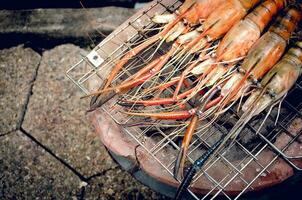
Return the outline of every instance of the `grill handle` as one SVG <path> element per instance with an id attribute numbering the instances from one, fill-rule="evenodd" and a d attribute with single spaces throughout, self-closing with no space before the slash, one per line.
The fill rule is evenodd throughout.
<path id="1" fill-rule="evenodd" d="M 174 198 L 176 200 L 180 200 L 190 185 L 196 173 L 202 168 L 205 163 L 216 149 L 219 147 L 222 142 L 224 137 L 223 137 L 220 139 L 211 147 L 200 157 L 197 159 L 189 169 L 181 183 L 178 189 Z"/>

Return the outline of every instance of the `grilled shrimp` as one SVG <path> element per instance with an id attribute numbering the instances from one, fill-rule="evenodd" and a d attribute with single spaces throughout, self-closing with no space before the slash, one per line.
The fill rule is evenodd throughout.
<path id="1" fill-rule="evenodd" d="M 182 25 L 181 20 L 185 18 L 185 21 L 195 23 L 193 19 L 189 16 L 200 16 L 205 18 L 223 2 L 222 0 L 198 0 L 197 2 L 194 0 L 186 0 L 176 13 L 180 14 L 177 16 L 172 16 L 164 17 L 165 22 L 169 22 L 162 31 L 155 35 L 147 39 L 146 41 L 135 47 L 130 51 L 125 54 L 117 63 L 113 68 L 108 77 L 104 81 L 98 91 L 106 89 L 109 87 L 116 76 L 124 66 L 130 60 L 143 50 L 160 40 L 168 38 L 168 41 L 172 40 L 176 37 L 183 33 L 187 31 Z M 90 108 L 92 111 L 103 104 L 115 95 L 114 92 L 107 92 L 103 94 L 98 93 L 92 98 Z M 153 21 L 160 21 L 162 17 L 157 16 L 158 19 L 153 19 Z M 177 26 L 177 28 L 173 27 Z"/>
<path id="2" fill-rule="evenodd" d="M 294 47 L 290 48 L 289 50 L 283 57 L 264 77 L 261 82 L 261 88 L 254 90 L 250 96 L 242 107 L 244 113 L 221 143 L 213 153 L 213 157 L 220 149 L 224 147 L 229 140 L 233 142 L 248 122 L 250 120 L 255 116 L 271 105 L 273 105 L 282 99 L 293 86 L 301 74 L 302 72 L 302 42 L 297 42 Z M 262 124 L 266 121 L 264 120 Z"/>
<path id="3" fill-rule="evenodd" d="M 300 18 L 301 12 L 295 7 L 291 8 L 288 8 L 288 10 L 283 18 L 279 17 L 274 25 L 270 28 L 269 32 L 262 36 L 255 44 L 251 50 L 248 54 L 247 58 L 244 59 L 241 70 L 245 75 L 238 73 L 231 78 L 222 88 L 220 97 L 213 100 L 219 109 L 219 112 L 215 113 L 214 119 L 226 111 L 222 111 L 229 102 L 235 100 L 240 97 L 243 92 L 245 91 L 241 89 L 245 87 L 249 84 L 247 80 L 248 76 L 255 82 L 265 74 L 279 59 L 282 55 L 284 51 L 288 40 L 291 34 L 294 30 Z M 184 159 L 183 152 L 180 151 L 180 159 Z M 191 127 L 192 132 L 189 134 L 193 136 L 195 130 Z M 191 140 L 192 136 L 191 137 L 184 137 Z M 185 145 L 189 142 L 184 141 Z M 223 100 L 219 103 L 216 102 L 221 100 Z M 253 19 L 253 15 L 251 15 L 252 20 Z M 263 31 L 264 26 L 262 26 Z M 178 163 L 176 161 L 176 166 Z M 223 145 L 223 141 L 221 145 Z M 258 24 L 262 25 L 261 23 Z"/>
<path id="4" fill-rule="evenodd" d="M 216 53 L 216 58 L 210 58 L 200 63 L 196 62 L 192 63 L 182 74 L 179 78 L 178 84 L 175 92 L 173 98 L 165 99 L 167 98 L 162 99 L 141 101 L 131 101 L 137 105 L 139 104 L 146 105 L 153 105 L 170 104 L 175 103 L 179 100 L 188 96 L 193 97 L 187 91 L 185 94 L 178 95 L 178 93 L 186 76 L 190 73 L 201 76 L 202 81 L 199 83 L 196 91 L 191 89 L 190 91 L 196 94 L 203 86 L 210 86 L 217 82 L 228 70 L 228 66 L 234 65 L 243 57 L 247 54 L 248 51 L 260 36 L 263 30 L 275 15 L 285 6 L 286 2 L 285 0 L 267 0 L 261 4 L 245 17 L 245 19 L 240 21 L 232 27 L 219 44 Z M 231 63 L 227 65 L 219 64 L 214 64 L 220 62 Z"/>
<path id="5" fill-rule="evenodd" d="M 213 95 L 219 91 L 221 92 L 220 96 L 211 101 L 207 103 L 205 107 L 212 110 L 203 117 L 208 117 L 215 112 L 214 119 L 224 112 L 222 112 L 226 105 L 240 97 L 243 91 L 244 85 L 250 84 L 253 82 L 248 81 L 248 77 L 257 80 L 263 76 L 279 59 L 285 50 L 286 44 L 291 34 L 295 28 L 297 24 L 300 19 L 300 12 L 298 8 L 294 6 L 288 8 L 284 17 L 279 17 L 276 22 L 269 30 L 266 34 L 265 34 L 257 41 L 248 54 L 248 56 L 244 59 L 240 72 L 236 73 L 223 85 L 221 89 L 217 90 L 217 85 L 213 87 L 214 91 L 210 89 L 209 93 Z M 177 166 L 184 162 L 184 156 L 186 152 L 182 149 L 178 158 L 179 162 L 176 162 Z M 194 131 L 190 132 L 190 137 L 184 137 L 187 139 L 191 140 Z M 178 170 L 179 176 L 182 176 L 182 170 Z M 196 112 L 190 112 L 193 116 L 198 111 L 194 110 Z M 185 145 L 189 142 L 184 141 Z M 162 113 L 157 113 L 158 116 Z M 145 117 L 147 114 L 145 112 Z"/>
<path id="6" fill-rule="evenodd" d="M 222 86 L 221 95 L 217 98 L 221 100 L 218 106 L 219 113 L 231 102 L 236 100 L 242 96 L 247 88 L 253 83 L 255 83 L 267 73 L 276 63 L 280 58 L 284 52 L 288 41 L 292 33 L 295 29 L 301 17 L 301 12 L 299 7 L 292 5 L 287 8 L 284 16 L 279 16 L 276 21 L 274 25 L 270 27 L 269 31 L 266 33 L 255 43 L 240 67 L 238 68 L 238 72 L 234 73 L 228 81 Z"/>
<path id="7" fill-rule="evenodd" d="M 222 77 L 227 71 L 229 66 L 234 65 L 242 58 L 246 55 L 251 48 L 260 37 L 264 29 L 267 25 L 272 19 L 286 4 L 286 0 L 267 0 L 258 6 L 255 10 L 245 17 L 245 19 L 237 23 L 226 35 L 222 40 L 219 45 L 216 52 L 216 62 L 220 62 L 223 61 L 227 63 L 229 62 L 231 63 L 226 65 L 220 64 L 216 65 L 210 72 L 207 77 L 207 80 L 203 83 L 209 86 L 217 82 L 218 78 Z"/>
<path id="8" fill-rule="evenodd" d="M 257 115 L 265 109 L 269 105 L 273 102 L 278 100 L 282 98 L 286 94 L 296 81 L 301 73 L 302 63 L 302 42 L 297 42 L 294 47 L 290 48 L 289 50 L 283 57 L 264 77 L 261 82 L 262 92 L 260 88 L 253 92 L 242 107 L 242 109 L 245 113 L 252 109 L 253 111 L 253 115 Z"/>
<path id="9" fill-rule="evenodd" d="M 259 0 L 227 0 L 224 4 L 219 6 L 216 10 L 212 12 L 204 22 L 203 25 L 203 31 L 196 37 L 190 41 L 183 45 L 179 39 L 173 44 L 171 49 L 167 53 L 161 57 L 157 59 L 158 63 L 148 72 L 138 77 L 134 73 L 133 77 L 131 77 L 118 86 L 110 88 L 106 88 L 100 91 L 94 92 L 87 96 L 95 95 L 110 91 L 115 91 L 115 93 L 119 93 L 130 89 L 143 83 L 151 78 L 161 70 L 165 64 L 171 57 L 173 55 L 177 57 L 181 57 L 186 52 L 190 54 L 207 46 L 209 46 L 209 42 L 217 39 L 223 36 L 232 26 L 246 15 L 249 9 L 259 2 Z M 175 55 L 176 51 L 180 49 L 181 48 L 179 54 Z M 145 67 L 149 69 L 150 64 Z M 175 92 L 175 97 L 178 92 Z M 137 79 L 132 78 L 137 77 Z"/>

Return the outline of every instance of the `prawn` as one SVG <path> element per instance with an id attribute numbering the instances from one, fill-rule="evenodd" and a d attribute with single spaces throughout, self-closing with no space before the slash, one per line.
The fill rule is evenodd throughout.
<path id="1" fill-rule="evenodd" d="M 241 96 L 240 91 L 242 92 L 243 85 L 247 85 L 247 81 L 249 76 L 257 80 L 263 76 L 279 59 L 282 55 L 286 47 L 286 43 L 290 37 L 291 34 L 294 30 L 297 24 L 300 19 L 301 14 L 299 8 L 295 6 L 288 7 L 284 17 L 278 17 L 274 25 L 270 28 L 268 32 L 263 35 L 254 45 L 244 60 L 240 71 L 245 72 L 243 75 L 239 72 L 232 76 L 225 84 L 221 86 L 220 95 L 216 98 L 212 100 L 207 102 L 206 107 L 210 110 L 206 116 L 207 118 L 215 113 L 214 120 L 226 110 L 223 110 L 226 105 L 235 100 Z M 220 87 L 221 83 L 220 82 L 210 90 L 208 96 L 212 96 L 219 91 L 214 88 Z M 184 160 L 184 151 L 180 151 L 179 159 Z M 190 112 L 192 117 L 197 112 Z M 186 139 L 191 140 L 192 137 L 185 137 Z M 192 136 L 194 132 L 193 130 L 190 134 Z M 182 142 L 188 144 L 187 140 Z M 146 117 L 147 113 L 144 113 L 145 115 L 141 114 Z M 161 115 L 161 113 L 157 113 L 157 115 Z M 175 163 L 181 163 L 180 161 Z M 225 91 L 228 89 L 228 92 Z"/>
<path id="2" fill-rule="evenodd" d="M 185 22 L 194 23 L 196 22 L 189 16 L 199 16 L 205 18 L 223 2 L 223 0 L 198 0 L 197 2 L 194 0 L 186 0 L 176 13 L 180 14 L 177 16 L 174 14 L 167 16 L 164 15 L 160 16 L 159 15 L 154 17 L 153 20 L 158 23 L 161 22 L 169 22 L 162 31 L 155 35 L 149 38 L 145 41 L 131 50 L 126 53 L 115 65 L 108 76 L 103 82 L 98 90 L 103 90 L 108 88 L 111 84 L 114 79 L 119 72 L 124 66 L 130 60 L 143 50 L 145 49 L 159 40 L 168 38 L 168 36 L 172 36 L 167 40 L 172 40 L 171 37 L 176 37 L 184 31 L 183 26 L 181 26 L 181 20 L 185 18 Z M 93 110 L 102 105 L 114 96 L 114 92 L 107 92 L 103 94 L 94 95 L 91 101 L 90 106 L 90 110 Z M 182 31 L 178 31 L 178 34 L 175 34 L 174 27 L 178 24 Z M 178 28 L 175 29 L 179 30 Z"/>
<path id="3" fill-rule="evenodd" d="M 181 57 L 185 51 L 189 51 L 189 55 L 209 45 L 209 41 L 213 41 L 221 37 L 238 21 L 243 18 L 252 7 L 260 1 L 258 0 L 227 0 L 224 4 L 220 6 L 213 12 L 209 16 L 204 22 L 202 26 L 203 30 L 200 34 L 190 41 L 183 45 L 182 49 L 180 53 L 177 57 Z M 110 88 L 106 87 L 102 90 L 99 90 L 88 95 L 85 97 L 101 94 L 107 92 L 114 91 L 115 93 L 119 93 L 127 91 L 145 82 L 151 78 L 162 69 L 164 65 L 170 58 L 178 50 L 182 43 L 179 38 L 172 46 L 172 48 L 164 55 L 158 58 L 158 63 L 151 69 L 146 73 L 135 79 L 131 77 L 118 86 Z M 149 64 L 145 67 L 149 69 Z M 133 76 L 137 77 L 135 73 Z"/>
<path id="4" fill-rule="evenodd" d="M 233 74 L 226 82 L 222 87 L 220 96 L 213 100 L 221 102 L 217 105 L 217 109 L 213 109 L 216 111 L 218 110 L 218 116 L 227 110 L 223 110 L 230 102 L 234 102 L 243 95 L 245 90 L 254 83 L 257 83 L 259 79 L 263 77 L 278 61 L 284 52 L 288 41 L 292 33 L 295 29 L 301 17 L 301 12 L 299 7 L 295 5 L 290 5 L 286 10 L 284 16 L 279 16 L 276 21 L 274 25 L 271 26 L 268 32 L 267 32 L 255 43 L 240 67 L 238 67 L 238 71 Z"/>
<path id="5" fill-rule="evenodd" d="M 301 74 L 302 72 L 302 42 L 298 41 L 292 49 L 291 47 L 288 51 L 276 65 L 265 75 L 260 84 L 261 84 L 260 88 L 253 91 L 242 107 L 244 113 L 233 127 L 229 133 L 224 138 L 216 149 L 212 153 L 212 157 L 224 147 L 226 146 L 229 140 L 231 141 L 229 144 L 233 143 L 246 124 L 255 116 L 259 114 L 268 107 L 271 106 L 271 108 L 267 115 L 268 116 L 273 106 L 279 102 L 285 97 L 288 92 L 293 86 Z M 259 131 L 265 122 L 265 119 L 260 126 L 258 130 Z M 209 163 L 206 160 L 205 163 Z M 208 158 L 210 161 L 211 157 Z"/>
<path id="6" fill-rule="evenodd" d="M 163 105 L 175 103 L 182 97 L 187 97 L 191 93 L 195 94 L 202 89 L 203 85 L 210 86 L 217 82 L 217 80 L 221 77 L 228 71 L 229 64 L 226 65 L 218 63 L 220 62 L 236 64 L 240 59 L 244 57 L 252 46 L 259 38 L 264 29 L 277 12 L 283 8 L 286 4 L 286 0 L 267 0 L 261 4 L 252 12 L 245 17 L 245 19 L 240 21 L 233 26 L 218 45 L 216 53 L 216 58 L 211 58 L 207 59 L 201 63 L 195 62 L 190 65 L 182 74 L 181 76 L 176 78 L 170 83 L 162 86 L 162 88 L 178 82 L 178 84 L 172 98 L 167 99 L 163 99 L 139 101 L 131 101 L 135 104 L 150 105 Z M 189 72 L 195 75 L 202 75 L 201 79 L 206 76 L 207 76 L 198 86 L 196 91 L 190 88 L 190 92 L 186 92 L 181 95 L 177 95 L 185 78 Z M 194 95 L 190 95 L 191 98 Z"/>

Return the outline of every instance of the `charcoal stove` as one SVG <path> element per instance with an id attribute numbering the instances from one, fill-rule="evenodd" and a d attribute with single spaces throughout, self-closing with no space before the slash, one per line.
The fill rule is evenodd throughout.
<path id="1" fill-rule="evenodd" d="M 244 194 L 264 189 L 280 183 L 302 170 L 302 104 L 299 98 L 302 94 L 302 79 L 300 78 L 284 100 L 280 109 L 267 110 L 247 124 L 237 140 L 228 148 L 224 149 L 196 175 L 188 191 L 187 196 L 194 199 L 213 199 L 217 198 L 228 199 L 237 199 Z M 119 112 L 121 108 L 117 103 L 119 97 L 115 96 L 100 108 L 92 113 L 90 113 L 90 117 L 100 138 L 111 154 L 126 170 L 132 172 L 136 178 L 147 184 L 152 188 L 169 196 L 173 197 L 179 182 L 173 178 L 173 168 L 180 144 L 179 142 L 186 127 L 180 125 L 168 130 L 164 125 L 159 123 L 143 126 L 130 127 L 124 125 L 136 121 L 135 117 L 130 117 Z M 118 28 L 77 63 L 66 72 L 67 77 L 86 94 L 96 90 L 101 84 L 103 79 L 122 55 L 140 42 L 152 35 L 157 25 L 150 20 L 156 13 L 174 12 L 182 3 L 177 0 L 160 0 L 153 2 L 133 16 Z M 236 104 L 225 115 L 206 130 L 198 129 L 191 143 L 187 159 L 191 164 L 223 135 L 227 133 L 240 116 L 236 110 Z M 117 84 L 128 77 L 139 67 L 147 63 L 150 59 L 150 55 L 159 56 L 165 52 L 167 47 L 162 45 L 155 55 L 149 53 L 157 46 L 152 46 L 131 60 L 115 80 L 113 84 Z M 267 121 L 260 132 L 255 135 L 264 117 Z M 130 98 L 130 93 L 123 94 L 123 98 Z M 275 120 L 278 115 L 278 121 Z"/>

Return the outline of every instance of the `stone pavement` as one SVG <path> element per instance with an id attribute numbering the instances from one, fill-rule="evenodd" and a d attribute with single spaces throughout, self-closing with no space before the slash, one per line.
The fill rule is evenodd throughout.
<path id="1" fill-rule="evenodd" d="M 65 76 L 65 71 L 73 64 L 80 59 L 80 55 L 87 52 L 74 45 L 61 45 L 40 55 L 31 49 L 21 46 L 0 50 L 0 107 L 2 112 L 0 116 L 0 199 L 31 199 L 35 198 L 56 199 L 163 199 L 164 197 L 152 191 L 135 180 L 112 161 L 105 148 L 95 134 L 85 114 L 85 110 L 88 106 L 88 100 L 80 100 L 79 98 L 82 94 Z"/>

